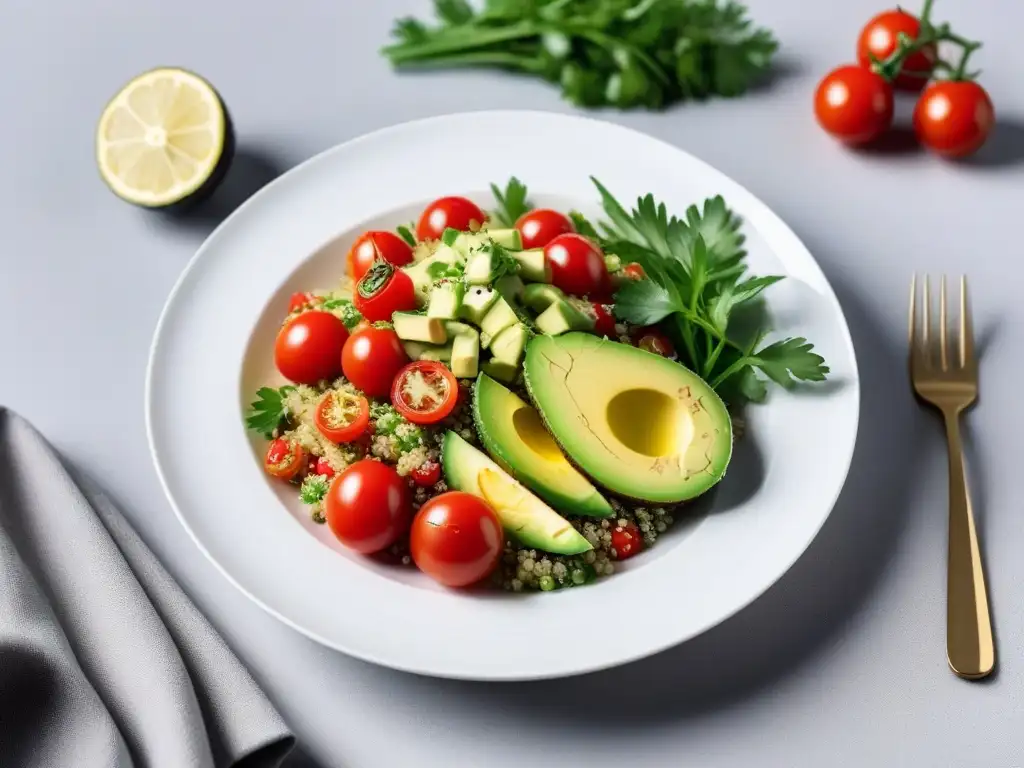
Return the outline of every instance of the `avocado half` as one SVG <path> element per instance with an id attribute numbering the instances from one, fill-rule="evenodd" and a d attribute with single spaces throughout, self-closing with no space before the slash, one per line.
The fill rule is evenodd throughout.
<path id="1" fill-rule="evenodd" d="M 574 465 L 601 486 L 622 497 L 651 503 L 677 503 L 695 498 L 717 484 L 725 474 L 732 454 L 732 425 L 726 406 L 710 387 L 692 371 L 659 355 L 585 333 L 568 333 L 557 337 L 537 336 L 528 344 L 523 365 L 526 387 L 548 430 Z"/>
<path id="2" fill-rule="evenodd" d="M 536 410 L 512 392 L 486 375 L 481 375 L 476 382 L 473 400 L 473 414 L 478 434 L 486 450 L 500 466 L 558 510 L 572 514 L 603 518 L 614 516 L 614 511 L 609 503 L 600 493 L 565 457 L 561 449 L 548 431 Z"/>

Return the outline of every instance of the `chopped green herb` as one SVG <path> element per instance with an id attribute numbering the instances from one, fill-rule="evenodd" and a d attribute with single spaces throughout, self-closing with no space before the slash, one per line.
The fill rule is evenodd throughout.
<path id="1" fill-rule="evenodd" d="M 413 247 L 417 245 L 417 241 L 413 231 L 414 227 L 410 224 L 409 226 L 401 225 L 396 228 L 397 234 L 408 244 Z"/>
<path id="2" fill-rule="evenodd" d="M 490 186 L 499 207 L 491 213 L 492 218 L 505 227 L 513 227 L 521 216 L 533 208 L 527 199 L 527 188 L 517 178 L 511 177 L 503 193 L 493 182 Z"/>
<path id="3" fill-rule="evenodd" d="M 455 242 L 461 233 L 456 229 L 448 227 L 442 232 L 441 240 L 445 245 L 450 246 L 454 245 Z"/>
<path id="4" fill-rule="evenodd" d="M 310 474 L 304 479 L 300 487 L 299 493 L 301 501 L 305 504 L 310 505 L 319 504 L 324 498 L 329 488 L 329 482 L 325 475 L 314 475 Z"/>
<path id="5" fill-rule="evenodd" d="M 332 298 L 325 299 L 322 305 L 323 309 L 331 312 L 340 318 L 349 331 L 363 320 L 362 314 L 355 307 L 352 301 L 346 298 Z"/>
<path id="6" fill-rule="evenodd" d="M 251 404 L 250 409 L 246 417 L 246 424 L 248 428 L 253 430 L 268 438 L 273 437 L 273 432 L 280 427 L 288 414 L 284 401 L 284 397 L 295 388 L 289 384 L 278 389 L 263 387 L 256 391 L 257 399 Z"/>

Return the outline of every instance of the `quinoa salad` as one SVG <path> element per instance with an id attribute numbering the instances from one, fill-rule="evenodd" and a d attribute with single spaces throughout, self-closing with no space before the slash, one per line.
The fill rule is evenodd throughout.
<path id="1" fill-rule="evenodd" d="M 686 505 L 715 486 L 725 475 L 740 426 L 738 407 L 758 397 L 769 380 L 822 380 L 828 369 L 803 338 L 784 340 L 789 356 L 782 360 L 752 346 L 745 358 L 725 333 L 721 303 L 745 301 L 778 278 L 745 278 L 738 221 L 716 197 L 680 220 L 653 209 L 664 233 L 644 228 L 645 198 L 630 215 L 595 180 L 611 222 L 593 226 L 583 216 L 530 206 L 524 186 L 514 178 L 503 190 L 493 186 L 497 208 L 488 212 L 466 197 L 442 197 L 427 206 L 416 224 L 365 232 L 353 243 L 335 287 L 292 294 L 274 348 L 274 362 L 286 385 L 260 387 L 245 416 L 247 426 L 266 440 L 262 467 L 277 482 L 290 483 L 315 523 L 327 525 L 343 547 L 414 568 L 451 589 L 485 585 L 513 592 L 557 590 L 586 585 L 614 574 L 618 564 L 656 545 Z M 658 300 L 686 289 L 694 296 L 674 313 L 659 310 Z M 707 246 L 717 236 L 718 254 Z M 725 265 L 716 279 L 714 264 Z"/>

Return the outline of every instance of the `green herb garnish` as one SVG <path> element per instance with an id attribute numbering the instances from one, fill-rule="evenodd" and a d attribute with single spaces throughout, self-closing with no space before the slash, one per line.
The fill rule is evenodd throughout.
<path id="1" fill-rule="evenodd" d="M 362 314 L 355 307 L 352 301 L 345 298 L 333 297 L 325 300 L 322 305 L 322 309 L 332 312 L 340 318 L 349 331 L 363 320 Z"/>
<path id="2" fill-rule="evenodd" d="M 367 299 L 373 298 L 377 293 L 381 291 L 391 278 L 395 270 L 394 266 L 382 258 L 377 258 L 358 283 L 356 289 L 361 297 Z"/>
<path id="3" fill-rule="evenodd" d="M 517 178 L 511 177 L 503 193 L 493 182 L 490 186 L 499 207 L 491 213 L 491 217 L 505 227 L 513 227 L 521 216 L 533 208 L 527 199 L 527 188 Z"/>
<path id="4" fill-rule="evenodd" d="M 299 491 L 300 498 L 303 503 L 309 505 L 319 504 L 324 498 L 329 488 L 329 482 L 325 475 L 310 474 L 306 476 L 301 485 Z"/>
<path id="5" fill-rule="evenodd" d="M 442 233 L 441 240 L 446 246 L 452 246 L 460 235 L 460 231 L 451 227 L 447 227 Z"/>
<path id="6" fill-rule="evenodd" d="M 735 96 L 744 92 L 767 71 L 778 44 L 769 30 L 754 26 L 744 6 L 733 0 L 486 0 L 478 11 L 465 0 L 434 0 L 438 25 L 430 27 L 410 17 L 396 21 L 392 33 L 396 41 L 381 52 L 399 68 L 488 67 L 524 72 L 560 85 L 565 98 L 579 106 L 659 109 L 682 100 L 705 98 L 712 95 Z"/>
<path id="7" fill-rule="evenodd" d="M 413 225 L 410 224 L 409 226 L 399 225 L 396 229 L 397 234 L 408 244 L 413 247 L 417 245 L 417 241 L 415 236 L 413 233 Z"/>
<path id="8" fill-rule="evenodd" d="M 248 428 L 253 430 L 268 438 L 273 437 L 274 431 L 278 429 L 289 414 L 284 399 L 288 393 L 295 390 L 293 386 L 287 385 L 278 389 L 263 387 L 256 391 L 257 398 L 251 405 L 246 417 L 246 424 Z"/>

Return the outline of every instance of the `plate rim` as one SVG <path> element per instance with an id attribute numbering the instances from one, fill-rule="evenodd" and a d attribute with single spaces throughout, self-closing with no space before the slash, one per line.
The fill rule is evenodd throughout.
<path id="1" fill-rule="evenodd" d="M 766 203 L 735 178 L 686 150 L 651 134 L 614 121 L 578 114 L 526 109 L 480 109 L 441 114 L 394 123 L 364 133 L 320 151 L 284 172 L 262 187 L 237 207 L 210 232 L 185 265 L 168 294 L 154 328 L 145 370 L 144 414 L 148 447 L 161 488 L 177 519 L 202 554 L 229 583 L 268 614 L 308 638 L 324 646 L 369 663 L 423 676 L 461 680 L 501 682 L 557 679 L 610 669 L 656 655 L 701 635 L 726 622 L 751 605 L 782 579 L 806 553 L 833 512 L 848 479 L 860 431 L 861 395 L 859 364 L 848 321 L 833 287 L 813 254 L 796 232 Z M 849 352 L 850 380 L 845 384 L 854 388 L 856 397 L 849 443 L 839 460 L 843 466 L 841 477 L 827 505 L 827 510 L 788 563 L 749 597 L 715 619 L 703 623 L 684 636 L 600 663 L 579 664 L 563 671 L 503 674 L 498 664 L 490 674 L 447 672 L 376 657 L 371 653 L 353 649 L 308 628 L 289 618 L 250 591 L 213 555 L 196 534 L 175 499 L 160 461 L 153 424 L 153 379 L 161 342 L 173 305 L 191 273 L 220 234 L 237 216 L 272 192 L 275 187 L 290 176 L 364 142 L 416 127 L 476 117 L 484 115 L 509 119 L 536 117 L 611 126 L 632 135 L 638 140 L 655 143 L 685 157 L 687 161 L 727 179 L 748 197 L 748 202 L 760 208 L 760 216 L 767 217 L 800 247 L 808 263 L 827 289 L 823 295 L 837 319 L 843 342 Z"/>

